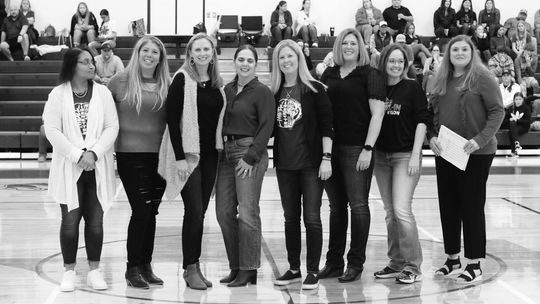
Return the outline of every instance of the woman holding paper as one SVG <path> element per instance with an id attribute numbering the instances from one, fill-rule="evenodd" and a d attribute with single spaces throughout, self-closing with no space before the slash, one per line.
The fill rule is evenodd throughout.
<path id="1" fill-rule="evenodd" d="M 433 126 L 428 132 L 430 147 L 436 155 L 436 168 L 440 214 L 442 226 L 445 252 L 448 257 L 443 266 L 436 271 L 436 275 L 445 276 L 461 273 L 456 279 L 456 283 L 469 284 L 482 279 L 482 272 L 479 260 L 485 258 L 486 239 L 484 206 L 486 199 L 486 185 L 492 161 L 497 148 L 497 142 L 495 135 L 504 117 L 504 110 L 501 96 L 497 81 L 482 63 L 470 38 L 461 34 L 449 42 L 435 82 L 433 93 L 432 108 L 434 113 Z M 468 140 L 462 149 L 470 156 L 465 170 L 458 169 L 441 157 L 442 148 L 438 139 L 438 132 L 443 125 Z M 461 245 L 461 226 L 463 226 L 464 246 L 464 255 L 468 260 L 468 264 L 462 272 L 459 256 Z"/>
<path id="2" fill-rule="evenodd" d="M 376 278 L 395 278 L 397 282 L 409 284 L 422 280 L 422 275 L 420 266 L 422 262 L 422 252 L 418 236 L 418 230 L 412 208 L 412 198 L 421 174 L 422 145 L 425 137 L 426 127 L 430 121 L 430 115 L 427 108 L 427 100 L 420 84 L 416 80 L 407 79 L 408 63 L 406 51 L 397 44 L 391 44 L 383 49 L 379 65 L 379 69 L 386 81 L 386 92 L 385 113 L 380 133 L 376 144 L 374 172 L 386 213 L 385 217 L 388 234 L 388 256 L 390 260 L 385 268 L 374 273 Z"/>

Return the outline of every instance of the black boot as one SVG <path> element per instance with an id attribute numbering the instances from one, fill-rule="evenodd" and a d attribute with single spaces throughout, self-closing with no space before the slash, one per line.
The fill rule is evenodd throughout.
<path id="1" fill-rule="evenodd" d="M 226 286 L 231 287 L 240 287 L 245 286 L 249 284 L 255 285 L 257 282 L 257 270 L 240 270 L 237 275 L 233 282 L 230 283 Z"/>
<path id="2" fill-rule="evenodd" d="M 143 278 L 150 284 L 159 285 L 163 285 L 164 281 L 153 273 L 152 267 L 150 263 L 148 263 L 140 266 L 140 271 Z"/>
<path id="3" fill-rule="evenodd" d="M 127 285 L 136 288 L 149 289 L 149 285 L 147 281 L 142 276 L 140 271 L 139 266 L 127 266 L 127 271 L 126 269 L 125 277 Z"/>
<path id="4" fill-rule="evenodd" d="M 235 280 L 235 279 L 239 272 L 239 269 L 231 269 L 230 273 L 225 277 L 220 280 L 220 283 L 226 283 L 226 284 L 230 283 Z"/>

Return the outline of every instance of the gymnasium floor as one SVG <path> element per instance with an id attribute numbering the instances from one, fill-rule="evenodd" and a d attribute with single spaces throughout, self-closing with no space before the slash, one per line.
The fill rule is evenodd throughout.
<path id="1" fill-rule="evenodd" d="M 183 208 L 180 202 L 164 202 L 160 209 L 154 258 L 155 272 L 166 281 L 164 287 L 153 287 L 149 290 L 139 290 L 127 287 L 124 278 L 126 255 L 126 229 L 130 214 L 129 205 L 120 182 L 115 204 L 105 219 L 105 235 L 101 266 L 110 289 L 100 292 L 86 288 L 86 274 L 88 270 L 82 232 L 78 254 L 78 279 L 76 292 L 64 293 L 59 291 L 59 283 L 63 272 L 58 233 L 60 222 L 58 205 L 46 196 L 48 162 L 40 164 L 33 160 L 0 160 L 0 303 L 264 303 L 536 303 L 540 301 L 540 197 L 540 156 L 536 155 L 510 161 L 501 156 L 496 157 L 488 185 L 488 198 L 486 206 L 488 240 L 487 247 L 488 255 L 483 265 L 484 280 L 474 285 L 464 286 L 454 284 L 452 280 L 433 277 L 433 271 L 445 262 L 437 201 L 433 156 L 424 158 L 424 173 L 415 192 L 414 209 L 419 228 L 424 258 L 422 268 L 424 281 L 409 285 L 398 284 L 391 280 L 375 280 L 372 274 L 386 264 L 386 229 L 384 223 L 384 212 L 375 180 L 372 185 L 370 204 L 372 219 L 365 268 L 360 280 L 342 285 L 335 279 L 321 280 L 318 290 L 302 291 L 300 283 L 280 288 L 273 285 L 273 279 L 287 269 L 282 212 L 276 178 L 271 168 L 266 175 L 260 204 L 263 230 L 262 266 L 258 274 L 258 285 L 232 289 L 218 283 L 219 279 L 228 273 L 228 265 L 220 229 L 216 220 L 213 200 L 208 209 L 203 240 L 202 270 L 215 285 L 206 291 L 197 291 L 186 288 L 182 275 L 180 234 Z M 325 242 L 321 262 L 323 267 L 328 237 L 328 200 L 324 197 L 322 215 Z"/>

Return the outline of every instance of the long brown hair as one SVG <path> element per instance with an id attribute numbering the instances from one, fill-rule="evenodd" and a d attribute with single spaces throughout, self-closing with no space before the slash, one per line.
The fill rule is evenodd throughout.
<path id="1" fill-rule="evenodd" d="M 209 36 L 205 33 L 199 33 L 192 36 L 188 43 L 186 47 L 186 51 L 185 60 L 183 64 L 180 68 L 186 71 L 189 76 L 195 81 L 200 81 L 200 76 L 192 63 L 192 59 L 191 50 L 193 46 L 194 42 L 200 39 L 206 39 L 211 44 L 212 50 L 212 58 L 211 62 L 208 66 L 208 73 L 211 83 L 211 87 L 216 88 L 222 87 L 223 81 L 219 73 L 218 62 L 218 57 L 215 45 L 216 44 L 213 38 Z"/>

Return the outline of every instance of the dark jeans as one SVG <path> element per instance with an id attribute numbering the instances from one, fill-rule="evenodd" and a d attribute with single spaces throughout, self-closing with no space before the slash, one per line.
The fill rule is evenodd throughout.
<path id="1" fill-rule="evenodd" d="M 158 158 L 158 153 L 128 153 L 116 152 L 118 172 L 128 198 L 132 213 L 128 227 L 127 244 L 127 249 L 128 267 L 143 265 L 151 262 L 153 253 L 156 225 L 156 217 L 158 210 L 165 188 L 166 182 L 157 172 Z"/>
<path id="2" fill-rule="evenodd" d="M 62 218 L 60 232 L 60 243 L 64 264 L 75 264 L 76 258 L 78 248 L 79 230 L 79 223 L 83 217 L 85 221 L 85 225 L 84 234 L 88 261 L 100 261 L 103 241 L 103 211 L 97 196 L 96 188 L 95 171 L 83 171 L 77 183 L 77 187 L 79 203 L 79 208 L 68 211 L 67 205 L 63 204 L 60 205 L 62 214 Z"/>
<path id="3" fill-rule="evenodd" d="M 201 157 L 198 166 L 194 169 L 181 192 L 181 196 L 184 204 L 184 214 L 182 232 L 183 269 L 187 269 L 187 266 L 198 262 L 201 254 L 201 249 L 204 219 L 216 178 L 218 159 L 218 154 L 217 150 L 212 150 L 214 151 L 201 153 Z"/>
<path id="4" fill-rule="evenodd" d="M 529 131 L 529 127 L 521 125 L 519 125 L 514 121 L 505 120 L 502 125 L 501 128 L 508 128 L 509 132 L 508 133 L 509 138 L 512 152 L 515 152 L 515 142 L 519 140 L 519 136 L 523 135 Z"/>
<path id="5" fill-rule="evenodd" d="M 290 268 L 294 270 L 300 269 L 300 263 L 301 243 L 302 245 L 300 222 L 303 206 L 303 216 L 306 233 L 306 245 L 307 247 L 306 266 L 308 273 L 317 273 L 319 269 L 319 265 L 322 247 L 322 226 L 320 216 L 320 211 L 323 189 L 323 183 L 318 177 L 318 168 L 307 168 L 299 170 L 290 170 L 276 169 L 276 173 L 285 219 L 285 232 L 286 246 Z"/>
<path id="6" fill-rule="evenodd" d="M 459 169 L 440 157 L 435 158 L 440 215 L 443 233 L 445 254 L 459 254 L 461 247 L 461 226 L 463 223 L 463 232 L 465 257 L 469 259 L 485 258 L 486 244 L 485 214 L 484 209 L 486 198 L 486 184 L 494 155 L 470 155 L 465 172 Z"/>
<path id="7" fill-rule="evenodd" d="M 221 228 L 226 249 L 230 269 L 251 270 L 260 268 L 261 246 L 261 224 L 259 203 L 263 179 L 268 166 L 268 155 L 263 155 L 258 163 L 254 164 L 251 177 L 247 176 L 238 176 L 235 169 L 239 161 L 247 152 L 253 141 L 253 137 L 249 137 L 226 142 L 220 159 L 216 187 L 216 213 L 218 222 Z"/>
<path id="8" fill-rule="evenodd" d="M 318 43 L 317 30 L 316 26 L 309 24 L 311 25 L 306 25 L 302 26 L 298 34 L 298 39 L 310 45 L 313 43 Z"/>
<path id="9" fill-rule="evenodd" d="M 374 157 L 372 157 L 371 163 L 368 169 L 361 171 L 356 171 L 356 164 L 362 148 L 359 146 L 353 146 L 335 145 L 332 160 L 333 173 L 330 179 L 326 182 L 325 187 L 330 203 L 330 233 L 329 246 L 326 258 L 326 264 L 330 266 L 340 267 L 344 265 L 344 261 L 343 256 L 345 251 L 348 225 L 348 206 L 350 206 L 351 212 L 351 241 L 349 251 L 347 255 L 348 267 L 359 270 L 363 270 L 363 265 L 366 259 L 366 247 L 369 233 L 370 223 L 370 212 L 368 200 L 374 164 Z"/>
<path id="10" fill-rule="evenodd" d="M 282 29 L 279 28 L 279 26 L 275 26 L 271 28 L 272 40 L 272 47 L 274 47 L 281 41 L 285 39 L 292 39 L 292 35 L 293 33 L 292 28 L 288 26 Z"/>

